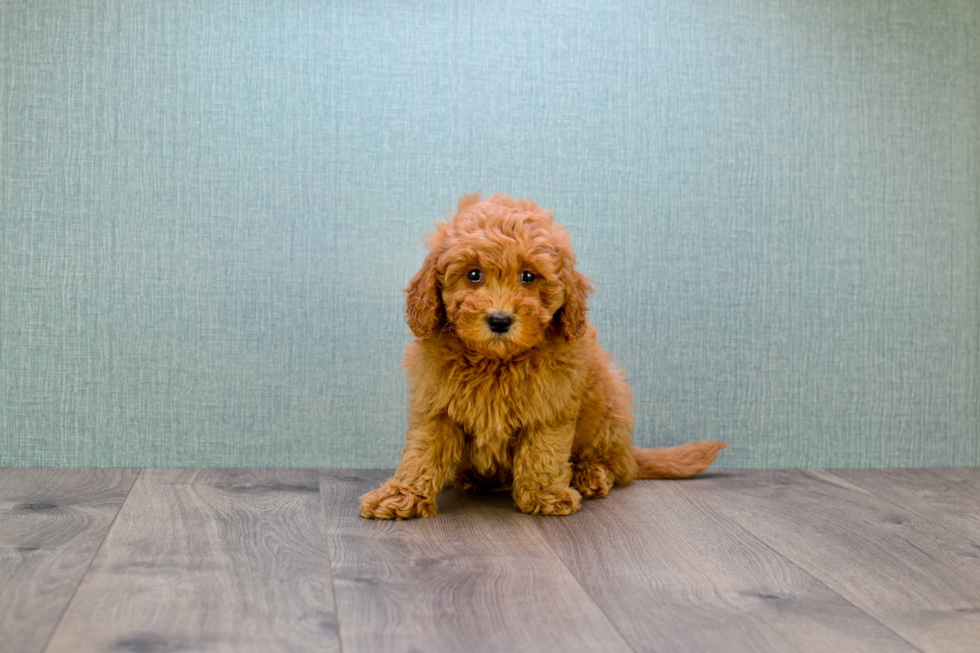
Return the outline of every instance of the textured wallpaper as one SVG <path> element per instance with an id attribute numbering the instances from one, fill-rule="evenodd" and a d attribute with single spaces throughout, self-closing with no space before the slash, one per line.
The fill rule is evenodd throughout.
<path id="1" fill-rule="evenodd" d="M 567 225 L 596 291 L 590 305 L 603 342 L 628 370 L 637 399 L 637 442 L 659 446 L 701 438 L 729 440 L 721 467 L 980 465 L 980 5 L 972 0 L 906 1 L 718 0 L 526 2 L 398 2 L 26 0 L 0 3 L 0 465 L 380 467 L 396 464 L 404 437 L 405 387 L 399 358 L 410 333 L 402 320 L 402 289 L 423 258 L 423 237 L 464 192 L 480 190 L 533 198 Z"/>

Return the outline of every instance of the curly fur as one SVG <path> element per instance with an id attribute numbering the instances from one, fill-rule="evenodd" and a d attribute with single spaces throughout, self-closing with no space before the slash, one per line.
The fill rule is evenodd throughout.
<path id="1" fill-rule="evenodd" d="M 532 202 L 499 195 L 482 200 L 475 194 L 462 197 L 452 220 L 438 224 L 428 243 L 430 252 L 407 288 L 406 319 L 416 337 L 404 354 L 410 390 L 410 415 L 406 446 L 397 472 L 382 487 L 363 496 L 359 512 L 365 518 L 402 519 L 436 515 L 436 496 L 450 479 L 463 489 L 510 490 L 519 509 L 529 514 L 566 515 L 578 510 L 582 498 L 604 498 L 612 487 L 643 478 L 687 478 L 710 466 L 724 442 L 697 442 L 674 448 L 642 449 L 632 446 L 632 398 L 627 382 L 598 343 L 595 329 L 588 324 L 586 298 L 591 289 L 590 281 L 575 269 L 576 260 L 566 231 Z M 510 316 L 512 324 L 507 333 L 493 333 L 487 321 L 492 313 Z M 483 277 L 476 283 L 466 275 L 478 269 Z M 522 281 L 524 271 L 535 275 L 530 284 Z"/>

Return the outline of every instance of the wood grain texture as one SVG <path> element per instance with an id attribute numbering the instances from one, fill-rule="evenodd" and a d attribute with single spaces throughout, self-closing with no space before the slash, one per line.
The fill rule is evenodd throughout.
<path id="1" fill-rule="evenodd" d="M 316 472 L 287 470 L 154 470 L 143 471 L 47 648 L 50 653 L 89 651 L 143 652 L 176 651 L 338 651 L 339 644 Z"/>
<path id="2" fill-rule="evenodd" d="M 32 653 L 41 651 L 83 577 L 136 478 L 138 469 L 43 469 L 1 468 L 0 473 L 0 653 Z"/>
<path id="3" fill-rule="evenodd" d="M 826 472 L 772 471 L 733 473 L 689 481 L 690 492 L 708 506 L 726 516 L 923 651 L 949 653 L 957 651 L 975 652 L 980 641 L 980 565 L 972 553 L 969 542 L 839 477 Z"/>
<path id="4" fill-rule="evenodd" d="M 916 514 L 922 519 L 942 527 L 968 541 L 970 547 L 960 553 L 965 557 L 973 557 L 980 561 L 980 493 L 970 492 L 967 486 L 945 478 L 943 474 L 924 469 L 890 469 L 886 470 L 834 470 L 832 473 L 888 501 L 896 504 Z M 980 482 L 980 473 L 976 478 Z"/>
<path id="5" fill-rule="evenodd" d="M 509 495 L 477 496 L 446 490 L 436 519 L 396 523 L 362 520 L 357 514 L 357 497 L 386 478 L 385 472 L 161 470 L 138 472 L 118 469 L 0 469 L 0 651 L 152 651 L 338 651 L 409 651 L 826 651 L 975 651 L 980 640 L 980 469 L 842 471 L 718 472 L 685 482 L 639 482 L 564 518 L 532 518 L 514 511 Z M 332 552 L 338 602 L 335 609 L 330 570 Z"/>
<path id="6" fill-rule="evenodd" d="M 928 471 L 932 474 L 937 475 L 950 483 L 950 487 L 962 493 L 974 498 L 980 498 L 980 468 L 973 467 L 971 468 L 933 468 Z"/>
<path id="7" fill-rule="evenodd" d="M 708 509 L 686 482 L 640 482 L 615 491 L 605 500 L 584 502 L 581 512 L 567 519 L 535 521 L 559 556 L 636 651 L 764 652 L 822 651 L 911 652 L 917 649 L 729 520 Z"/>
<path id="8" fill-rule="evenodd" d="M 556 556 L 528 516 L 515 511 L 509 495 L 475 496 L 448 489 L 439 497 L 439 515 L 430 519 L 395 522 L 362 519 L 358 514 L 358 496 L 378 486 L 388 475 L 383 472 L 325 472 L 320 483 L 332 557 L 341 636 L 345 653 L 415 651 L 532 651 L 569 653 L 575 651 L 630 651 L 629 647 Z"/>

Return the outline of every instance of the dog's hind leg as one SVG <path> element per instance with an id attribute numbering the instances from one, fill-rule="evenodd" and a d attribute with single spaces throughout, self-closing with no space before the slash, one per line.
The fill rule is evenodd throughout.
<path id="1" fill-rule="evenodd" d="M 573 452 L 573 472 L 571 484 L 585 498 L 605 498 L 614 485 L 624 485 L 630 483 L 636 472 L 636 461 L 632 454 L 630 432 L 633 424 L 608 418 L 601 421 L 598 428 L 590 437 L 576 439 L 580 441 L 585 440 L 586 444 Z"/>

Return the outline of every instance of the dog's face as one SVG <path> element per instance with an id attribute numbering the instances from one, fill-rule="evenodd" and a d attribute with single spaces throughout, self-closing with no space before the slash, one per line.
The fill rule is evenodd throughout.
<path id="1" fill-rule="evenodd" d="M 423 266 L 409 284 L 406 310 L 407 320 L 416 336 L 426 337 L 452 331 L 473 351 L 489 357 L 507 358 L 538 345 L 551 333 L 560 334 L 571 341 L 585 332 L 586 294 L 590 289 L 588 280 L 574 269 L 575 261 L 565 229 L 553 222 L 550 214 L 531 203 L 498 196 L 479 201 L 477 195 L 462 198 L 452 222 L 442 223 L 430 239 L 430 251 Z"/>

